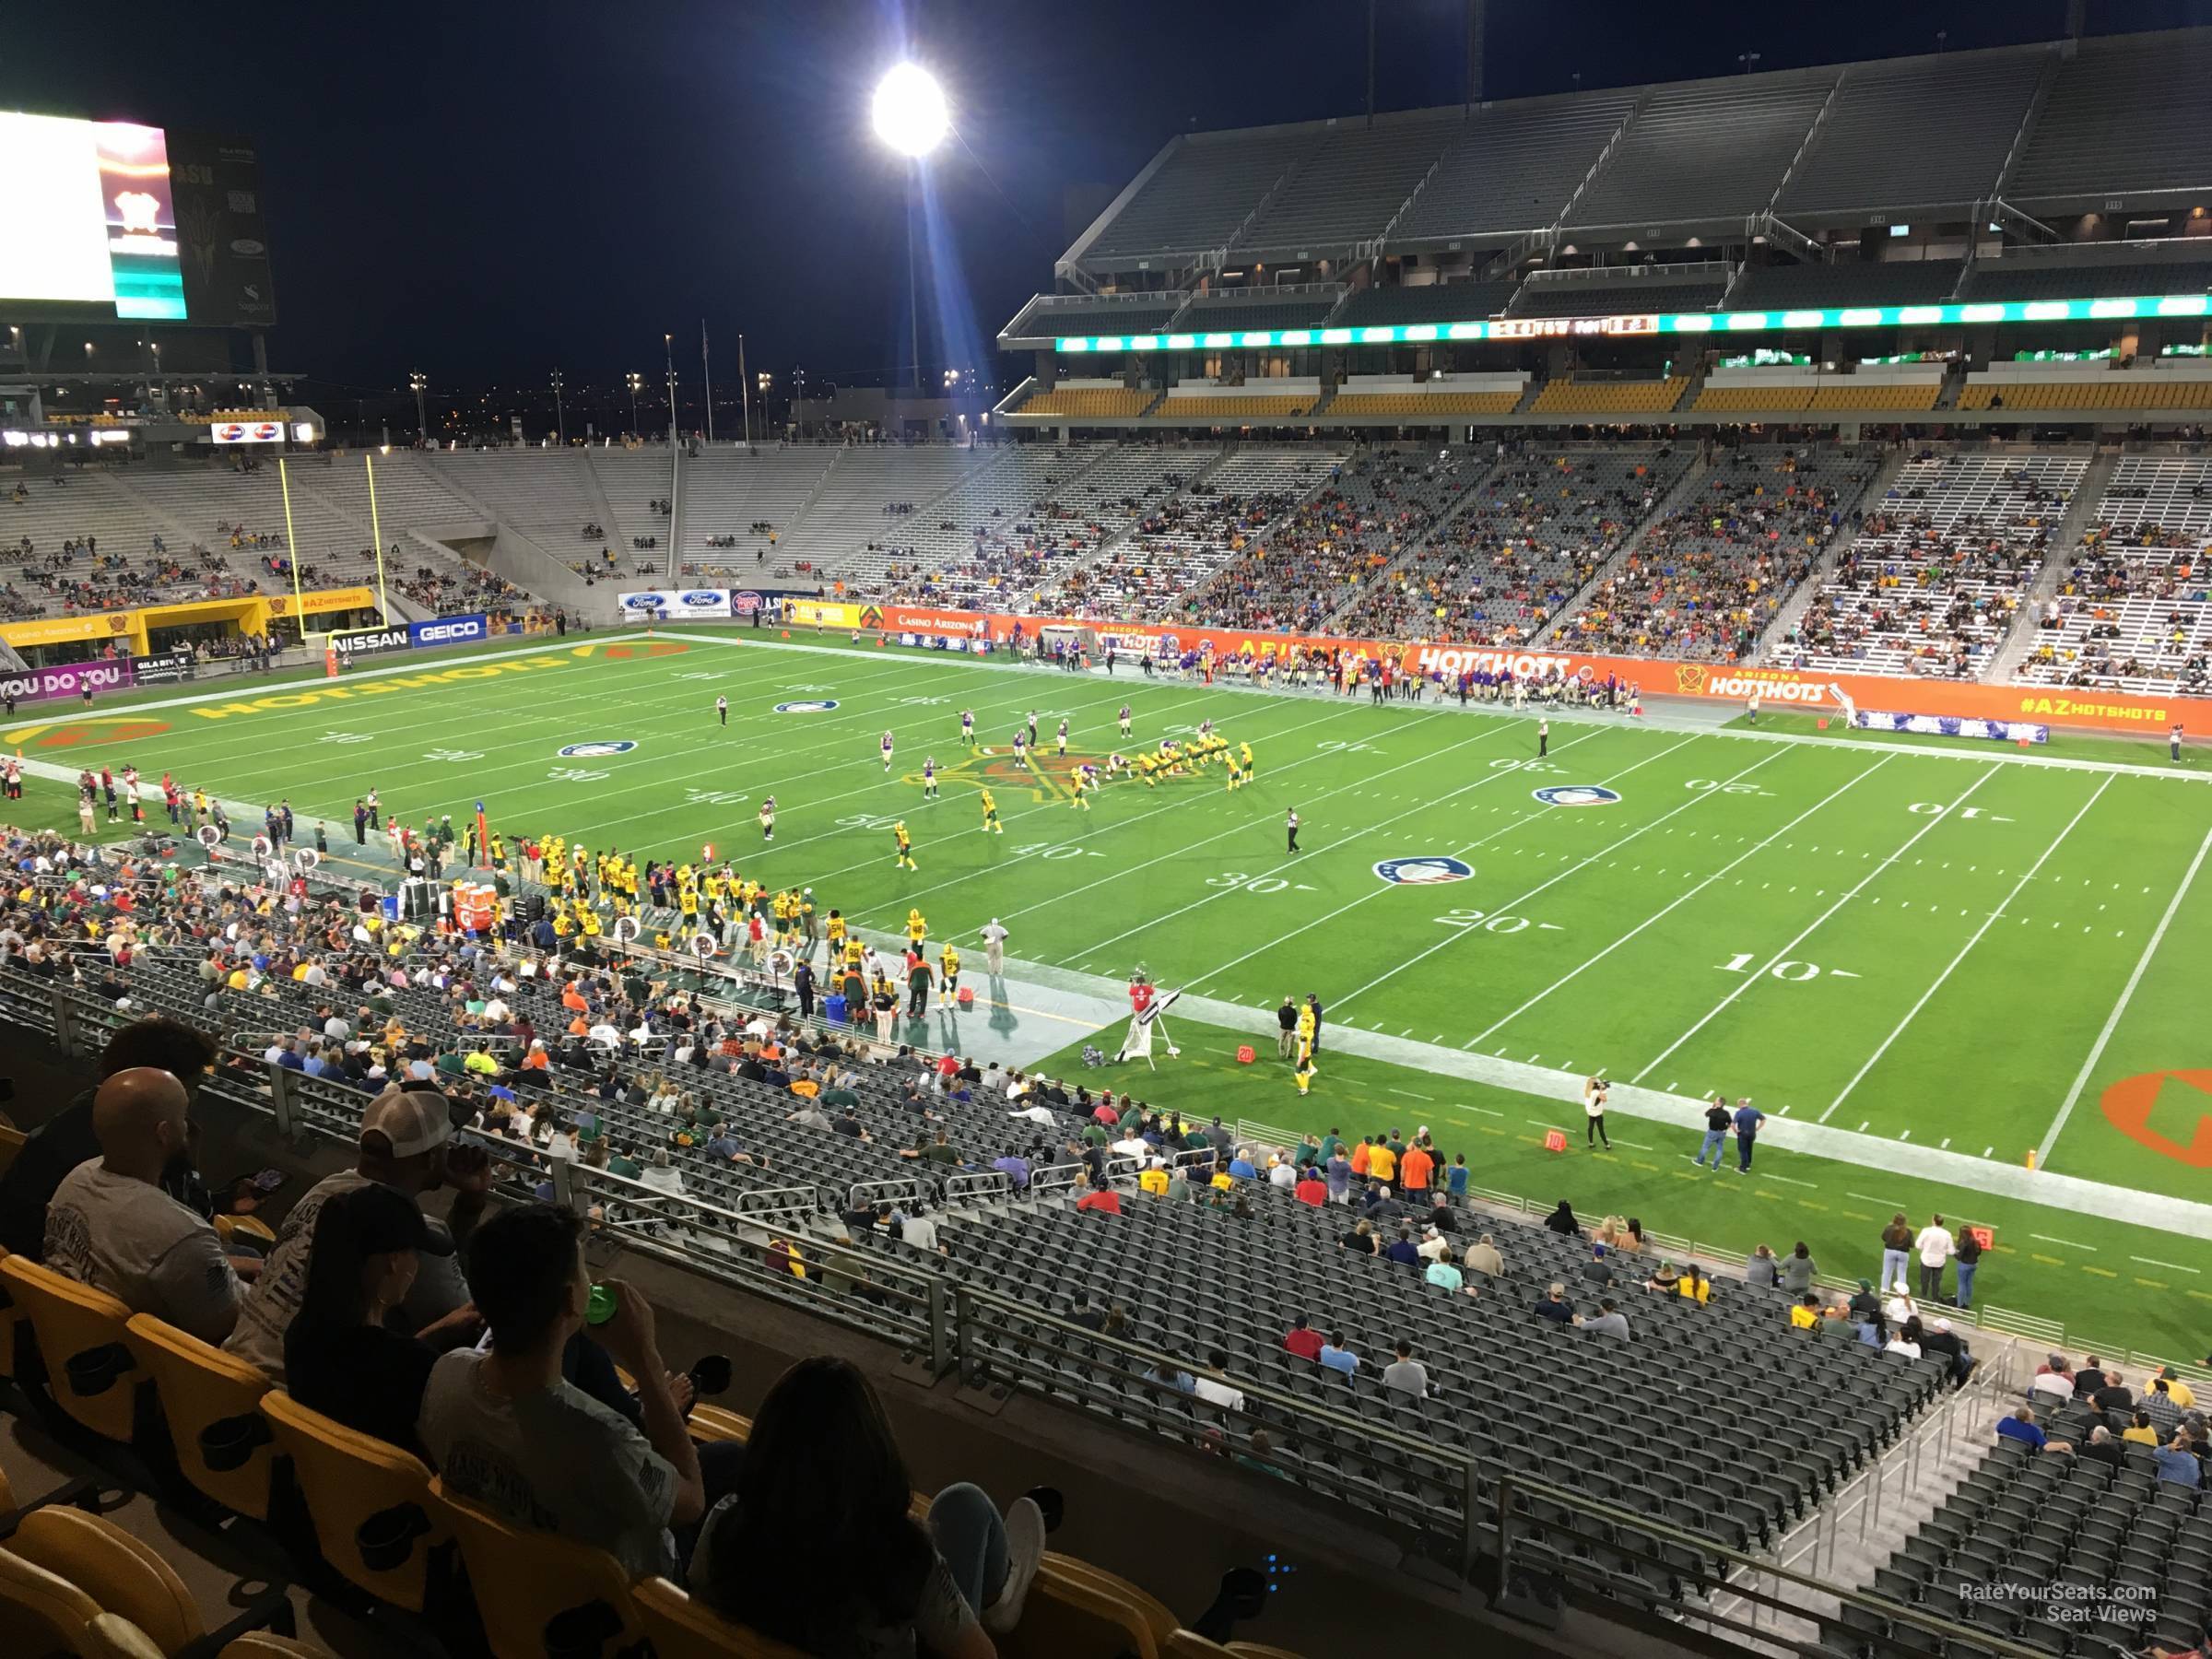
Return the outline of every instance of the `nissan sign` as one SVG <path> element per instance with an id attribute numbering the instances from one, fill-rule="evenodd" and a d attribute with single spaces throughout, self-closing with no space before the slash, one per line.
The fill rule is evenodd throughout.
<path id="1" fill-rule="evenodd" d="M 412 642 L 406 626 L 334 632 L 330 637 L 331 647 L 342 660 L 349 661 L 354 658 L 408 649 Z"/>

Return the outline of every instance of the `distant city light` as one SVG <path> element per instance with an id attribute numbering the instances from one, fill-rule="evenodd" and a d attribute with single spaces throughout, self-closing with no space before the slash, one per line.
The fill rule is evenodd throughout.
<path id="1" fill-rule="evenodd" d="M 944 93 L 935 77 L 915 64 L 899 64 L 885 75 L 875 93 L 872 109 L 873 128 L 880 140 L 894 151 L 917 159 L 936 147 L 949 129 L 949 114 Z"/>

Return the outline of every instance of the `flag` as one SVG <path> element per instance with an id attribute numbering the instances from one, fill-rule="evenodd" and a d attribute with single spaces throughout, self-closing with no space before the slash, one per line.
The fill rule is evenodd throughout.
<path id="1" fill-rule="evenodd" d="M 480 800 L 476 803 L 476 824 L 477 835 L 478 855 L 488 867 L 490 858 L 488 831 L 484 803 Z"/>

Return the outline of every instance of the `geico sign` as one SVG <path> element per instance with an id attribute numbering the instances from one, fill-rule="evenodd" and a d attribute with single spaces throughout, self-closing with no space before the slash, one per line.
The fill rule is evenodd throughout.
<path id="1" fill-rule="evenodd" d="M 1571 659 L 1566 655 L 1523 653 L 1488 649 L 1424 646 L 1417 648 L 1413 665 L 1422 672 L 1436 668 L 1453 675 L 1464 672 L 1510 672 L 1517 678 L 1540 678 L 1554 671 L 1565 675 L 1571 665 Z"/>
<path id="2" fill-rule="evenodd" d="M 439 642 L 479 637 L 483 631 L 481 623 L 469 621 L 452 623 L 431 623 L 419 625 L 418 637 L 423 642 Z"/>

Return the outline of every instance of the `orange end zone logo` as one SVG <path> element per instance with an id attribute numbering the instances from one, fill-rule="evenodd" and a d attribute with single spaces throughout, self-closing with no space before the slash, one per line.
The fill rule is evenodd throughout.
<path id="1" fill-rule="evenodd" d="M 62 748 L 148 739 L 172 730 L 170 723 L 142 716 L 120 715 L 79 721 L 70 721 L 18 728 L 6 734 L 6 741 L 41 749 Z"/>
<path id="2" fill-rule="evenodd" d="M 625 660 L 640 657 L 647 658 L 661 657 L 686 653 L 689 649 L 688 641 L 652 641 L 641 644 L 614 643 L 604 647 L 600 654 L 610 660 Z"/>
<path id="3" fill-rule="evenodd" d="M 2195 1168 L 2212 1168 L 2212 1069 L 2154 1071 L 2121 1080 L 2104 1091 L 2099 1103 L 2106 1118 L 2125 1135 L 2154 1151 Z M 2166 1128 L 2179 1130 L 2194 1112 L 2194 1125 L 2185 1145 L 2151 1127 L 2154 1113 L 2162 1116 Z"/>

